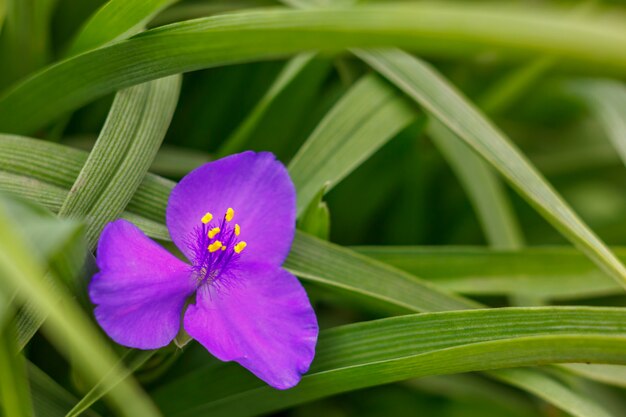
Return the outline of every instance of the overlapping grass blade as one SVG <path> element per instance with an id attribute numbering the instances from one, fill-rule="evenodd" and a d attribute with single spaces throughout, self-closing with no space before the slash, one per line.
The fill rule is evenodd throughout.
<path id="1" fill-rule="evenodd" d="M 617 152 L 626 166 L 626 87 L 621 81 L 605 80 L 592 80 L 580 80 L 569 82 L 567 85 L 568 89 L 580 96 L 585 100 L 591 111 L 597 120 L 600 121 Z"/>
<path id="2" fill-rule="evenodd" d="M 59 212 L 60 217 L 81 218 L 87 219 L 86 237 L 89 248 L 93 249 L 105 224 L 119 217 L 142 181 L 156 154 L 164 137 L 176 107 L 180 86 L 180 76 L 172 76 L 125 90 L 117 94 L 106 122 L 94 147 Z"/>
<path id="3" fill-rule="evenodd" d="M 405 98 L 392 89 L 376 75 L 368 75 L 361 79 L 348 91 L 319 124 L 288 165 L 290 174 L 298 191 L 297 198 L 297 210 L 300 215 L 323 186 L 328 191 L 416 118 L 418 113 Z"/>
<path id="4" fill-rule="evenodd" d="M 554 300 L 568 300 L 601 296 L 621 293 L 621 287 L 581 253 L 573 248 L 565 247 L 552 247 L 530 248 L 510 251 L 506 250 L 494 250 L 478 247 L 455 247 L 449 248 L 421 247 L 362 247 L 354 248 L 360 253 L 434 282 L 437 286 L 468 295 L 489 296 L 499 295 L 537 297 Z M 620 258 L 626 262 L 626 249 L 620 247 L 612 249 Z"/>
<path id="5" fill-rule="evenodd" d="M 140 31 L 157 13 L 179 0 L 113 0 L 106 3 L 87 21 L 73 41 L 67 55 L 71 56 L 92 49 L 96 48 L 111 42 L 129 37 Z"/>
<path id="6" fill-rule="evenodd" d="M 551 186 L 503 134 L 476 110 L 470 103 L 433 69 L 421 61 L 399 50 L 381 50 L 373 52 L 358 52 L 359 56 L 388 78 L 425 108 L 434 117 L 444 124 L 467 143 L 505 177 L 510 183 L 539 213 L 608 273 L 621 285 L 626 288 L 626 268 L 605 245 L 580 219 Z"/>
<path id="7" fill-rule="evenodd" d="M 18 133 L 28 132 L 43 126 L 57 117 L 107 93 L 146 81 L 177 73 L 231 63 L 280 57 L 310 50 L 338 51 L 350 47 L 377 47 L 393 45 L 424 53 L 451 56 L 474 54 L 487 48 L 496 49 L 514 57 L 536 53 L 552 54 L 570 62 L 575 61 L 617 70 L 626 69 L 626 35 L 620 22 L 602 18 L 587 18 L 575 21 L 553 11 L 496 9 L 462 3 L 452 4 L 419 3 L 414 5 L 386 5 L 308 10 L 263 10 L 219 16 L 179 23 L 145 32 L 132 39 L 85 53 L 51 66 L 7 92 L 0 100 L 0 131 Z"/>
<path id="8" fill-rule="evenodd" d="M 316 358 L 310 371 L 296 388 L 281 392 L 264 386 L 236 367 L 202 369 L 172 381 L 154 392 L 156 400 L 166 414 L 173 417 L 183 417 L 202 414 L 217 416 L 241 417 L 268 413 L 318 398 L 349 390 L 421 376 L 542 364 L 547 362 L 580 361 L 626 363 L 622 350 L 626 342 L 625 313 L 623 309 L 567 308 L 550 307 L 477 310 L 411 315 L 339 327 L 321 334 Z M 199 381 L 212 381 L 205 386 Z"/>
<path id="9" fill-rule="evenodd" d="M 106 347 L 107 343 L 102 337 L 82 310 L 62 286 L 54 286 L 44 280 L 45 266 L 42 259 L 34 256 L 33 245 L 40 244 L 47 239 L 45 234 L 35 241 L 15 226 L 23 223 L 19 219 L 21 213 L 17 216 L 7 208 L 6 204 L 2 204 L 0 211 L 0 263 L 2 286 L 17 292 L 18 298 L 22 303 L 29 302 L 43 315 L 48 317 L 44 325 L 48 337 L 62 353 L 71 358 L 78 372 L 88 381 L 94 383 L 106 377 L 107 387 L 109 381 L 114 380 L 122 370 L 116 364 L 115 355 Z M 118 387 L 110 392 L 109 399 L 122 414 L 128 416 L 158 416 L 159 414 L 145 394 L 132 379 L 124 379 Z"/>

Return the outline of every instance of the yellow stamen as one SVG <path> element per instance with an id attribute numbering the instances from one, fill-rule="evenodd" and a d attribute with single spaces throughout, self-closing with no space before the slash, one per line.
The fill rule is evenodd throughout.
<path id="1" fill-rule="evenodd" d="M 227 250 L 226 249 L 226 246 L 222 246 L 221 249 L 223 251 Z"/>
<path id="2" fill-rule="evenodd" d="M 210 229 L 208 232 L 208 237 L 211 239 L 220 232 L 220 228 L 218 227 L 217 227 Z"/>
<path id="3" fill-rule="evenodd" d="M 239 224 L 235 224 L 234 231 L 235 235 L 238 236 L 240 235 L 241 230 Z"/>
<path id="4" fill-rule="evenodd" d="M 235 214 L 234 210 L 232 208 L 228 208 L 225 215 L 225 220 L 228 222 L 230 222 L 233 218 Z"/>
<path id="5" fill-rule="evenodd" d="M 234 246 L 234 251 L 238 254 L 240 253 L 244 250 L 247 245 L 248 244 L 244 241 L 241 241 Z"/>
<path id="6" fill-rule="evenodd" d="M 201 220 L 203 224 L 207 224 L 208 223 L 212 220 L 213 216 L 210 212 L 207 212 L 202 218 Z"/>
<path id="7" fill-rule="evenodd" d="M 208 246 L 208 250 L 212 253 L 215 252 L 221 248 L 222 248 L 222 243 L 218 240 Z"/>

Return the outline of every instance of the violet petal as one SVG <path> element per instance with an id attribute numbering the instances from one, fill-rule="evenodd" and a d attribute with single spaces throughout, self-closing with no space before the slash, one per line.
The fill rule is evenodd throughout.
<path id="1" fill-rule="evenodd" d="M 237 272 L 237 279 L 230 282 L 228 286 L 213 287 L 208 285 L 202 286 L 198 291 L 195 305 L 190 305 L 185 313 L 184 322 L 185 330 L 221 361 L 236 361 L 273 387 L 280 389 L 291 388 L 299 382 L 301 375 L 307 372 L 314 356 L 318 327 L 314 311 L 302 286 L 294 276 L 285 270 L 266 264 L 242 264 Z"/>
<path id="2" fill-rule="evenodd" d="M 175 244 L 192 261 L 195 253 L 189 246 L 189 237 L 196 227 L 201 224 L 201 218 L 208 212 L 212 213 L 214 219 L 221 220 L 229 207 L 234 209 L 235 214 L 231 224 L 239 224 L 241 229 L 239 240 L 247 242 L 247 247 L 242 256 L 246 262 L 267 262 L 279 267 L 287 256 L 295 231 L 295 188 L 284 165 L 275 159 L 273 154 L 265 152 L 257 153 L 249 151 L 208 163 L 194 170 L 184 177 L 173 190 L 169 198 L 166 217 L 168 229 Z"/>
<path id="3" fill-rule="evenodd" d="M 123 219 L 107 224 L 100 238 L 97 253 L 97 262 L 100 272 L 95 275 L 90 284 L 89 293 L 92 302 L 97 305 L 94 313 L 97 321 L 107 334 L 117 343 L 125 346 L 142 349 L 155 349 L 169 344 L 177 334 L 180 326 L 180 318 L 186 299 L 195 289 L 189 266 L 172 255 L 146 236 L 133 224 Z"/>

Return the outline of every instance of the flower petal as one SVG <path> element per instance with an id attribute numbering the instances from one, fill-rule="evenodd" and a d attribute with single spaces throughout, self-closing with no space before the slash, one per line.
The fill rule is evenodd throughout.
<path id="1" fill-rule="evenodd" d="M 107 224 L 100 238 L 97 254 L 97 262 L 100 272 L 95 275 L 89 286 L 89 294 L 93 303 L 97 305 L 94 313 L 97 321 L 104 330 L 113 340 L 122 345 L 142 349 L 155 349 L 169 344 L 179 331 L 181 315 L 186 299 L 195 289 L 189 267 L 146 236 L 133 224 L 123 219 Z"/>
<path id="2" fill-rule="evenodd" d="M 318 332 L 316 317 L 305 291 L 297 279 L 287 271 L 267 264 L 246 264 L 237 271 L 237 279 L 219 287 L 205 285 L 198 290 L 196 303 L 188 307 L 184 319 L 184 326 L 189 335 L 203 345 L 212 354 L 222 361 L 236 361 L 273 387 L 280 389 L 291 388 L 299 382 L 301 375 L 307 372 L 314 356 Z"/>
<path id="3" fill-rule="evenodd" d="M 228 208 L 233 208 L 235 214 L 232 223 L 240 224 L 241 232 L 239 239 L 247 243 L 247 248 L 242 254 L 242 261 L 251 262 L 267 262 L 279 267 L 287 256 L 295 231 L 295 188 L 284 165 L 275 159 L 273 154 L 265 152 L 257 153 L 248 151 L 205 164 L 191 172 L 180 181 L 170 195 L 167 210 L 167 225 L 173 241 L 189 259 L 193 259 L 193 253 L 188 245 L 190 233 L 200 224 L 203 216 L 208 212 L 221 221 Z"/>

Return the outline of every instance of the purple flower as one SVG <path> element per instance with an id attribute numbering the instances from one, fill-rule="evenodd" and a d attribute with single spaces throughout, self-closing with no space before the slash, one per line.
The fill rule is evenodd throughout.
<path id="1" fill-rule="evenodd" d="M 134 225 L 124 220 L 117 220 L 107 225 L 99 239 L 97 261 L 100 272 L 93 277 L 89 290 L 98 323 L 113 340 L 122 345 L 142 349 L 156 349 L 169 344 L 179 332 L 182 314 L 189 298 L 190 303 L 184 312 L 182 324 L 189 335 L 222 361 L 236 361 L 275 388 L 286 389 L 295 386 L 307 371 L 313 358 L 318 334 L 317 320 L 304 289 L 296 278 L 281 267 L 289 251 L 295 232 L 295 189 L 284 166 L 270 153 L 245 152 L 205 164 L 188 174 L 172 191 L 167 206 L 167 226 L 173 241 L 191 263 L 182 262 L 146 236 Z"/>

